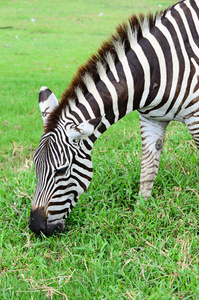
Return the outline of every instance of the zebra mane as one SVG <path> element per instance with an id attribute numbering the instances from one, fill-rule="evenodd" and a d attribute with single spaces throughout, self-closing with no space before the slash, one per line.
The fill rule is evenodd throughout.
<path id="1" fill-rule="evenodd" d="M 77 88 L 82 91 L 84 95 L 88 92 L 85 83 L 85 78 L 89 75 L 96 83 L 99 79 L 99 75 L 97 67 L 98 63 L 100 62 L 104 65 L 107 70 L 108 66 L 108 59 L 110 63 L 110 58 L 116 64 L 118 60 L 117 51 L 117 47 L 122 45 L 126 54 L 130 48 L 137 44 L 142 37 L 145 31 L 150 31 L 155 25 L 166 13 L 168 9 L 164 11 L 158 12 L 154 15 L 150 14 L 146 16 L 142 14 L 137 15 L 133 14 L 126 22 L 119 25 L 116 29 L 115 34 L 110 37 L 108 41 L 104 42 L 95 54 L 82 66 L 78 69 L 75 75 L 70 83 L 68 88 L 63 92 L 61 99 L 57 108 L 52 112 L 47 121 L 47 124 L 45 128 L 45 133 L 53 130 L 57 125 L 59 121 L 63 109 L 66 108 L 71 100 L 74 101 L 77 99 Z"/>

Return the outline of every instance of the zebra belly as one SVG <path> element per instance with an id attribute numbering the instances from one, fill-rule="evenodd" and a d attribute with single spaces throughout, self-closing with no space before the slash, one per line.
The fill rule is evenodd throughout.
<path id="1" fill-rule="evenodd" d="M 170 112 L 165 114 L 165 110 L 161 109 L 159 109 L 154 112 L 152 111 L 146 114 L 140 110 L 139 111 L 140 114 L 147 119 L 156 120 L 156 121 L 169 122 L 173 120 L 178 121 L 184 123 L 184 118 L 185 114 L 182 114 L 175 116 L 176 111 L 171 110 Z"/>
<path id="2" fill-rule="evenodd" d="M 193 92 L 185 99 L 181 99 L 181 101 L 176 102 L 173 107 L 172 109 L 168 110 L 169 104 L 167 103 L 160 108 L 156 109 L 154 108 L 156 107 L 149 107 L 141 109 L 138 110 L 140 114 L 144 116 L 145 118 L 159 121 L 168 122 L 173 120 L 185 123 L 184 119 L 186 119 L 190 116 L 195 115 L 196 111 L 197 113 L 199 109 L 199 89 L 197 89 L 197 90 Z"/>

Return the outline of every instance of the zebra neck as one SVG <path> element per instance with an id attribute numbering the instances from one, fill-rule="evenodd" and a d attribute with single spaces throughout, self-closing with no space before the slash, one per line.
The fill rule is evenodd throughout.
<path id="1" fill-rule="evenodd" d="M 85 65 L 79 69 L 66 90 L 63 94 L 58 108 L 52 115 L 49 120 L 46 132 L 50 131 L 61 122 L 61 113 L 65 114 L 67 123 L 67 118 L 72 121 L 77 125 L 83 121 L 103 117 L 102 126 L 98 129 L 101 134 L 113 124 L 133 110 L 140 109 L 147 106 L 153 99 L 148 98 L 154 79 L 154 86 L 158 88 L 160 81 L 159 62 L 155 53 L 156 51 L 150 42 L 159 32 L 156 28 L 158 25 L 158 18 L 161 19 L 161 15 L 153 19 L 147 18 L 138 20 L 134 15 L 129 21 L 118 28 L 116 33 L 109 42 L 103 44 L 96 55 L 92 56 Z"/>
<path id="2" fill-rule="evenodd" d="M 128 53 L 124 52 L 123 45 L 118 48 L 118 60 L 114 65 L 110 56 L 107 60 L 107 64 L 106 66 L 99 60 L 96 65 L 99 78 L 96 82 L 88 72 L 83 78 L 84 83 L 86 87 L 86 93 L 83 92 L 81 88 L 77 87 L 76 92 L 77 98 L 69 101 L 69 104 L 67 108 L 67 118 L 74 120 L 75 125 L 85 121 L 101 117 L 102 119 L 101 124 L 92 137 L 93 142 L 113 124 L 134 110 L 140 108 L 140 99 L 142 98 L 144 86 L 144 78 L 142 66 L 138 61 L 137 57 L 134 51 L 128 51 Z"/>

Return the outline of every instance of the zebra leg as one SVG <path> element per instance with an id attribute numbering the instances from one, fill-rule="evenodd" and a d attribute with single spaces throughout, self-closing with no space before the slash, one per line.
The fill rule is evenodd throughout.
<path id="1" fill-rule="evenodd" d="M 193 138 L 198 149 L 199 149 L 199 112 L 194 115 L 187 117 L 186 116 L 184 120 Z"/>
<path id="2" fill-rule="evenodd" d="M 144 118 L 140 113 L 140 122 L 142 142 L 142 158 L 141 167 L 140 186 L 140 190 L 139 194 L 143 196 L 146 199 L 151 196 L 153 185 L 155 180 L 158 173 L 159 163 L 162 150 L 165 137 L 165 133 L 168 122 L 163 122 L 151 120 Z"/>

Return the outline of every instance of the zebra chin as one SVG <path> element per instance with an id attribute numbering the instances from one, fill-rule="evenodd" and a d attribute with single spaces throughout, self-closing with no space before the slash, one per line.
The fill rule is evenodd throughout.
<path id="1" fill-rule="evenodd" d="M 35 234 L 39 236 L 41 233 L 41 232 L 47 237 L 51 236 L 54 234 L 62 232 L 65 228 L 65 220 L 63 219 L 57 220 L 53 222 L 49 223 L 47 223 L 47 219 L 43 208 L 39 207 L 41 208 L 33 209 L 31 211 L 29 221 L 29 227 Z"/>

